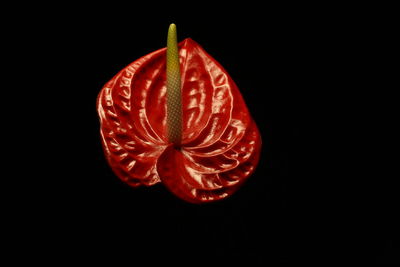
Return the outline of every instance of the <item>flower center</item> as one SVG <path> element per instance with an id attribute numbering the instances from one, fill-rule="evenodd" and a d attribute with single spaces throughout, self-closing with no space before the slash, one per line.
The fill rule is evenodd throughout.
<path id="1" fill-rule="evenodd" d="M 181 144 L 182 132 L 182 114 L 181 79 L 178 47 L 177 40 L 177 32 L 175 24 L 171 24 L 168 31 L 167 45 L 166 62 L 167 90 L 167 131 L 168 141 L 172 143 L 176 146 L 178 146 Z"/>

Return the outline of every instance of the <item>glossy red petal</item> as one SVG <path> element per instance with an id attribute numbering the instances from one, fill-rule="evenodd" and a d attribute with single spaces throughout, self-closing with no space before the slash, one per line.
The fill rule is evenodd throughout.
<path id="1" fill-rule="evenodd" d="M 197 43 L 189 38 L 179 44 L 179 52 L 181 69 L 183 122 L 182 145 L 179 149 L 168 143 L 166 135 L 166 73 L 165 48 L 156 51 L 132 63 L 113 78 L 103 89 L 99 95 L 98 106 L 104 150 L 110 165 L 119 178 L 133 186 L 142 185 L 151 185 L 161 181 L 177 196 L 187 201 L 195 203 L 207 202 L 222 199 L 232 194 L 254 170 L 258 162 L 261 146 L 261 139 L 256 126 L 250 115 L 237 87 L 224 68 L 203 50 Z"/>
<path id="2" fill-rule="evenodd" d="M 193 203 L 208 202 L 222 199 L 227 197 L 234 193 L 238 188 L 254 171 L 259 161 L 260 149 L 260 136 L 254 123 L 252 123 L 241 140 L 230 150 L 222 154 L 210 158 L 206 157 L 196 157 L 185 151 L 185 147 L 179 150 L 170 145 L 159 158 L 157 169 L 163 183 L 175 194 L 179 197 Z"/>
<path id="3" fill-rule="evenodd" d="M 142 90 L 131 90 L 131 83 L 135 83 L 136 69 L 140 68 L 151 56 L 150 55 L 135 62 L 126 68 L 117 75 L 109 82 L 105 86 L 99 95 L 97 103 L 101 126 L 101 133 L 104 151 L 107 159 L 113 170 L 121 180 L 133 186 L 146 185 L 152 185 L 160 181 L 156 168 L 156 162 L 166 145 L 152 128 L 146 115 L 144 106 L 143 99 L 136 96 Z"/>

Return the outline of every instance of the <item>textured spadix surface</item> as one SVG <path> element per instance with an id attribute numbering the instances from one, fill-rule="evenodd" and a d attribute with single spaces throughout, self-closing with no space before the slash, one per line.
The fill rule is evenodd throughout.
<path id="1" fill-rule="evenodd" d="M 222 199 L 232 194 L 254 171 L 259 159 L 261 140 L 257 127 L 252 119 L 237 87 L 225 70 L 193 40 L 187 38 L 179 44 L 179 58 L 181 74 L 182 114 L 182 122 L 181 143 L 178 147 L 169 141 L 167 130 L 166 73 L 166 49 L 160 49 L 137 60 L 125 68 L 106 84 L 99 94 L 97 106 L 101 124 L 101 135 L 105 154 L 110 165 L 120 179 L 132 186 L 151 185 L 161 182 L 177 196 L 189 202 L 200 203 Z"/>

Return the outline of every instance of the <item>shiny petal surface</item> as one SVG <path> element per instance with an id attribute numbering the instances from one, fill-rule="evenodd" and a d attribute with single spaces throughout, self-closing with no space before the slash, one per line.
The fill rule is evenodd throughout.
<path id="1" fill-rule="evenodd" d="M 182 86 L 182 102 L 183 118 L 181 147 L 177 148 L 168 143 L 166 133 L 166 63 L 165 59 L 166 49 L 161 49 L 139 59 L 124 69 L 105 85 L 99 95 L 97 105 L 101 123 L 101 133 L 104 150 L 109 163 L 119 178 L 132 186 L 151 185 L 161 181 L 175 195 L 187 201 L 194 203 L 208 202 L 225 198 L 235 192 L 245 179 L 249 177 L 257 165 L 261 148 L 261 140 L 257 127 L 251 117 L 236 85 L 221 65 L 205 52 L 203 48 L 191 39 L 187 39 L 179 44 L 179 50 Z"/>
<path id="2" fill-rule="evenodd" d="M 234 193 L 238 188 L 254 171 L 259 159 L 260 149 L 260 137 L 257 128 L 253 122 L 245 134 L 233 148 L 221 154 L 212 157 L 200 156 L 196 156 L 189 152 L 184 148 L 180 150 L 175 149 L 172 145 L 167 148 L 159 158 L 157 169 L 163 183 L 177 196 L 189 202 L 196 203 L 209 202 L 222 199 Z"/>

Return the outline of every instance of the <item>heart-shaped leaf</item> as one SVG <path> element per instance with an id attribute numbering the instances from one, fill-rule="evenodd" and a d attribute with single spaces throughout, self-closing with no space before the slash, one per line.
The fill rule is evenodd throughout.
<path id="1" fill-rule="evenodd" d="M 101 136 L 106 157 L 113 170 L 121 180 L 133 186 L 144 185 L 148 186 L 161 182 L 177 196 L 189 202 L 200 203 L 222 199 L 232 194 L 253 172 L 258 162 L 261 146 L 261 139 L 257 128 L 236 85 L 228 74 L 218 62 L 205 52 L 203 48 L 191 39 L 186 39 L 179 44 L 179 61 L 181 76 L 181 104 L 182 111 L 181 140 L 179 146 L 170 142 L 168 136 L 167 111 L 166 48 L 158 50 L 137 60 L 125 68 L 103 87 L 99 95 L 97 105 L 101 123 Z"/>

